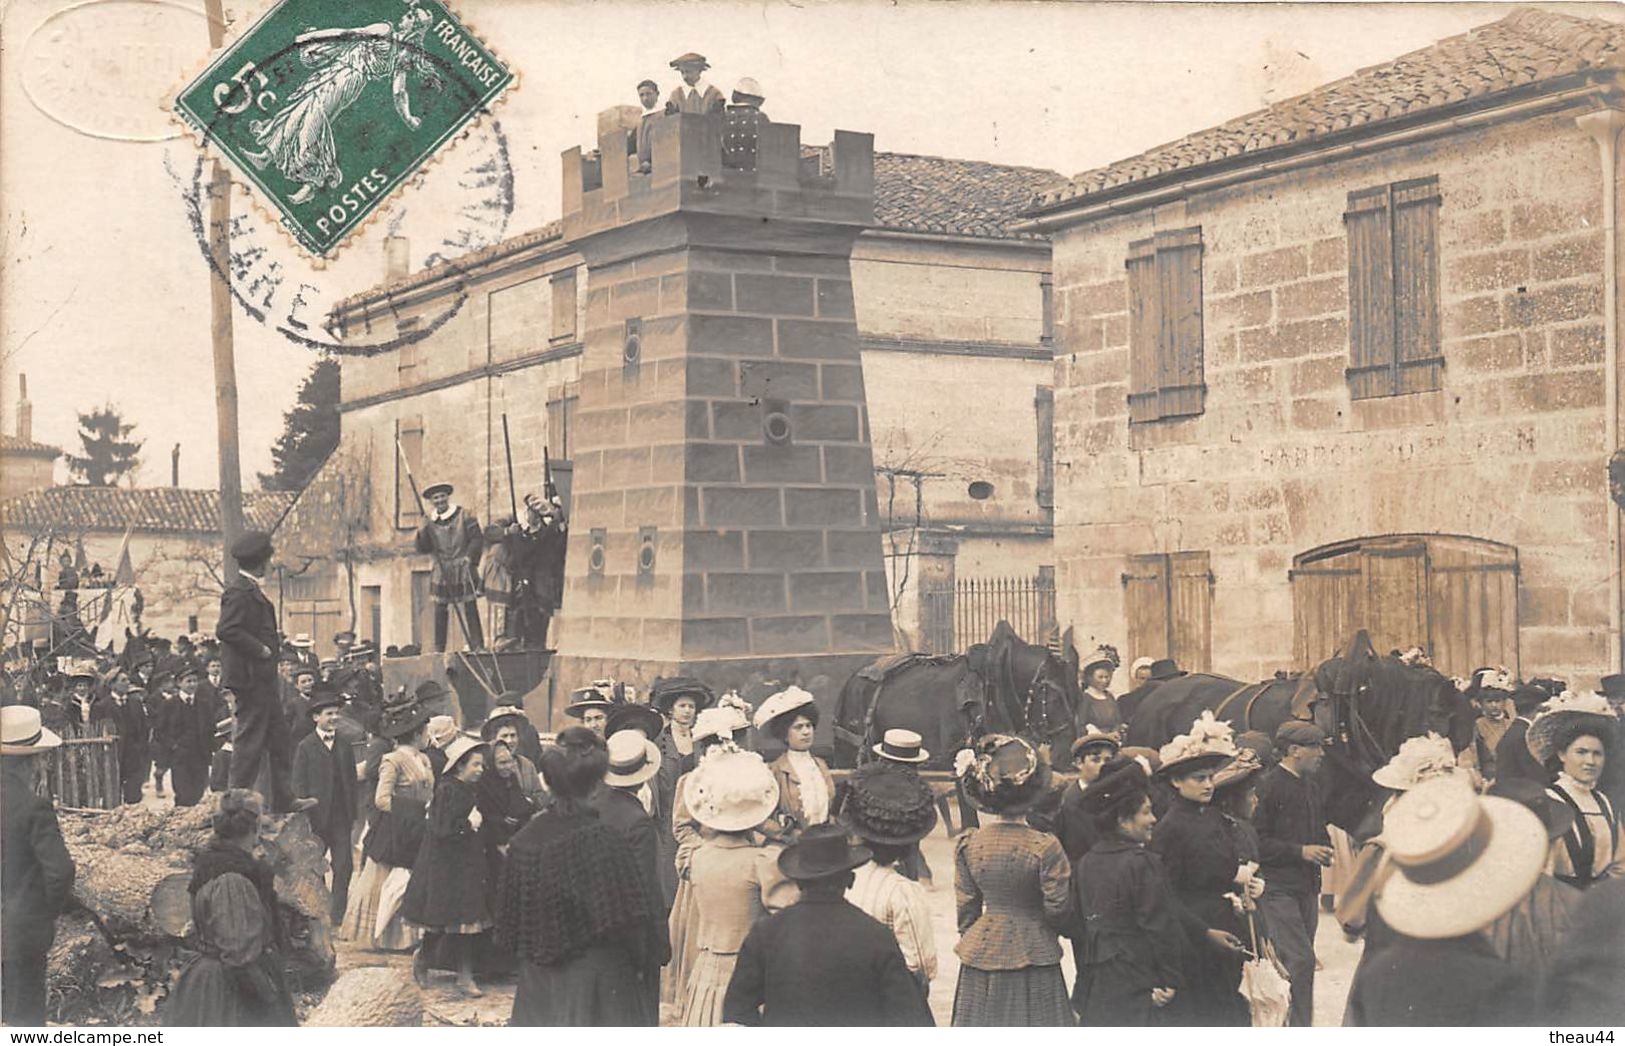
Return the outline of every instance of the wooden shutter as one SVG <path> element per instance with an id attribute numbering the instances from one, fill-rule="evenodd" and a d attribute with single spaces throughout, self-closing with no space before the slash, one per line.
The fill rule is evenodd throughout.
<path id="1" fill-rule="evenodd" d="M 1394 326 L 1392 307 L 1393 257 L 1388 202 L 1389 191 L 1386 187 L 1349 194 L 1349 209 L 1345 214 L 1349 257 L 1350 349 L 1351 359 L 1347 374 L 1353 399 L 1393 394 Z"/>
<path id="2" fill-rule="evenodd" d="M 551 337 L 553 341 L 565 342 L 575 340 L 577 333 L 577 276 L 575 267 L 553 275 L 551 282 Z"/>
<path id="3" fill-rule="evenodd" d="M 1210 671 L 1212 657 L 1211 628 L 1211 604 L 1214 579 L 1210 569 L 1209 554 L 1205 552 L 1175 552 L 1170 558 L 1170 584 L 1171 653 L 1181 668 L 1190 671 Z"/>
<path id="4" fill-rule="evenodd" d="M 1040 385 L 1036 390 L 1034 405 L 1037 419 L 1037 452 L 1036 501 L 1041 508 L 1053 511 L 1054 507 L 1054 393 L 1052 388 Z"/>
<path id="5" fill-rule="evenodd" d="M 1360 618 L 1364 586 L 1358 542 L 1353 544 L 1304 554 L 1290 574 L 1294 613 L 1294 660 L 1299 667 L 1309 668 L 1338 653 L 1352 635 Z"/>
<path id="6" fill-rule="evenodd" d="M 1054 311 L 1053 274 L 1047 272 L 1040 274 L 1041 316 L 1041 345 L 1052 346 L 1054 339 Z"/>
<path id="7" fill-rule="evenodd" d="M 1518 558 L 1516 548 L 1468 538 L 1438 537 L 1429 539 L 1429 596 L 1432 627 L 1431 653 L 1438 670 L 1450 675 L 1464 676 L 1482 665 L 1505 665 L 1516 675 L 1519 670 L 1518 629 Z"/>
<path id="8" fill-rule="evenodd" d="M 1128 568 L 1122 576 L 1129 649 L 1137 656 L 1164 657 L 1173 656 L 1169 637 L 1170 613 L 1168 594 L 1169 556 L 1156 554 L 1129 557 Z"/>
<path id="9" fill-rule="evenodd" d="M 1430 644 L 1426 546 L 1419 540 L 1393 539 L 1368 542 L 1361 552 L 1364 583 L 1363 622 L 1357 625 L 1366 629 L 1378 654 Z"/>
<path id="10" fill-rule="evenodd" d="M 1163 418 L 1198 415 L 1204 408 L 1202 293 L 1202 248 L 1200 227 L 1156 234 L 1155 240 L 1159 311 L 1158 416 Z"/>
<path id="11" fill-rule="evenodd" d="M 1393 188 L 1393 233 L 1395 268 L 1394 294 L 1395 308 L 1395 395 L 1439 389 L 1443 362 L 1440 345 L 1437 287 L 1437 231 L 1440 197 L 1436 177 L 1395 184 Z"/>
<path id="12" fill-rule="evenodd" d="M 398 420 L 396 430 L 400 450 L 395 454 L 396 486 L 396 526 L 400 529 L 414 529 L 422 522 L 422 506 L 412 487 L 411 477 L 421 476 L 423 459 L 423 427 L 421 416 Z M 410 475 L 407 468 L 410 464 Z"/>
<path id="13" fill-rule="evenodd" d="M 1158 295 L 1156 261 L 1153 240 L 1147 239 L 1132 243 L 1125 263 L 1130 295 L 1130 383 L 1128 399 L 1130 423 L 1154 421 L 1158 416 L 1158 375 L 1160 355 L 1160 314 L 1157 307 Z"/>

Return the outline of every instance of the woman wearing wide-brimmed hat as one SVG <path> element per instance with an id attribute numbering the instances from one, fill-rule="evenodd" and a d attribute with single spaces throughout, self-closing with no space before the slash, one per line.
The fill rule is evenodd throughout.
<path id="1" fill-rule="evenodd" d="M 1386 815 L 1382 839 L 1384 867 L 1377 873 L 1376 912 L 1395 934 L 1395 941 L 1361 966 L 1351 986 L 1344 1024 L 1354 1026 L 1492 1026 L 1529 1023 L 1530 974 L 1505 962 L 1495 953 L 1483 931 L 1526 896 L 1539 878 L 1548 852 L 1547 832 L 1540 819 L 1526 807 L 1508 799 L 1477 795 L 1461 774 L 1428 779 L 1402 795 Z"/>
<path id="2" fill-rule="evenodd" d="M 1619 721 L 1612 706 L 1601 694 L 1564 693 L 1546 703 L 1527 730 L 1528 751 L 1554 776 L 1547 792 L 1572 808 L 1576 822 L 1555 854 L 1554 873 L 1558 879 L 1583 890 L 1603 879 L 1625 875 L 1625 853 L 1621 817 L 1603 788 L 1603 781 L 1609 759 L 1615 758 L 1620 736 Z"/>
<path id="3" fill-rule="evenodd" d="M 687 784 L 694 771 L 689 771 L 678 780 L 674 789 L 671 828 L 675 842 L 674 867 L 677 883 L 668 921 L 671 958 L 663 970 L 661 1000 L 663 1005 L 680 1006 L 685 996 L 688 976 L 697 956 L 698 932 L 700 915 L 690 875 L 692 856 L 712 831 L 695 819 L 686 801 Z M 692 733 L 698 759 L 703 760 L 707 753 L 744 737 L 750 726 L 750 706 L 734 693 L 723 694 L 714 707 L 703 710 L 696 718 Z"/>
<path id="4" fill-rule="evenodd" d="M 990 733 L 956 756 L 956 769 L 968 798 L 992 819 L 958 837 L 955 854 L 955 889 L 961 938 L 955 950 L 961 962 L 953 1009 L 954 1026 L 1069 1026 L 1075 1023 L 1060 966 L 1059 932 L 1068 928 L 1072 908 L 1069 863 L 1056 837 L 1027 826 L 1024 816 L 1047 793 L 1051 770 L 1036 748 L 1020 737 Z"/>
<path id="5" fill-rule="evenodd" d="M 756 712 L 752 722 L 758 731 L 785 747 L 785 751 L 769 765 L 778 780 L 780 791 L 779 810 L 762 831 L 781 841 L 792 841 L 798 832 L 812 825 L 828 822 L 835 795 L 834 781 L 826 763 L 812 753 L 815 729 L 819 720 L 819 711 L 813 694 L 796 686 L 790 686 L 766 699 Z"/>
<path id="6" fill-rule="evenodd" d="M 1516 967 L 1527 970 L 1544 970 L 1556 958 L 1560 944 L 1570 929 L 1584 893 L 1550 875 L 1553 857 L 1573 827 L 1574 817 L 1572 807 L 1546 793 L 1538 784 L 1517 778 L 1510 778 L 1493 784 L 1487 794 L 1519 802 L 1537 815 L 1545 829 L 1550 853 L 1546 865 L 1534 886 L 1510 911 L 1493 922 L 1483 931 L 1497 955 Z"/>
<path id="7" fill-rule="evenodd" d="M 478 781 L 488 771 L 489 747 L 467 735 L 459 735 L 445 746 L 446 764 L 437 781 L 428 812 L 427 825 L 402 904 L 402 916 L 426 932 L 414 963 L 414 975 L 422 985 L 427 982 L 431 952 L 436 950 L 458 969 L 458 988 L 468 996 L 482 995 L 473 977 L 474 940 L 492 925 L 487 886 L 488 866 L 478 829 L 484 821 L 477 808 Z"/>
<path id="8" fill-rule="evenodd" d="M 655 740 L 661 752 L 660 770 L 655 780 L 656 808 L 662 814 L 657 820 L 657 840 L 662 889 L 669 908 L 674 902 L 678 883 L 675 867 L 677 845 L 673 829 L 672 813 L 679 779 L 694 768 L 698 759 L 693 733 L 698 714 L 715 703 L 715 695 L 702 681 L 688 677 L 658 678 L 650 688 L 650 704 L 665 717 L 664 729 Z"/>
<path id="9" fill-rule="evenodd" d="M 1156 825 L 1150 848 L 1160 856 L 1176 899 L 1208 928 L 1233 936 L 1246 930 L 1230 896 L 1261 895 L 1263 885 L 1249 886 L 1257 867 L 1255 851 L 1251 864 L 1238 848 L 1238 836 L 1214 802 L 1216 772 L 1238 756 L 1231 727 L 1205 710 L 1188 733 L 1175 738 L 1159 750 L 1160 774 L 1176 793 L 1166 814 Z M 1206 946 L 1192 949 L 1184 962 L 1185 985 L 1164 1012 L 1165 1023 L 1192 1026 L 1249 1026 L 1252 1020 L 1245 1000 L 1239 993 L 1242 957 L 1238 950 Z"/>
<path id="10" fill-rule="evenodd" d="M 853 885 L 847 889 L 847 900 L 891 930 L 910 972 L 926 996 L 937 969 L 937 954 L 928 897 L 924 886 L 904 874 L 903 864 L 937 824 L 936 798 L 929 785 L 915 773 L 897 772 L 880 763 L 854 772 L 848 781 L 841 818 L 872 853 L 871 861 L 855 870 Z"/>
<path id="11" fill-rule="evenodd" d="M 1104 646 L 1095 650 L 1083 663 L 1080 674 L 1083 685 L 1083 699 L 1080 703 L 1075 716 L 1077 729 L 1081 734 L 1091 725 L 1105 733 L 1121 738 L 1126 725 L 1116 697 L 1110 690 L 1111 681 L 1120 663 L 1120 658 L 1115 648 Z"/>
<path id="12" fill-rule="evenodd" d="M 512 838 L 497 907 L 497 944 L 513 951 L 521 961 L 510 1026 L 654 1026 L 659 1019 L 654 995 L 639 981 L 644 971 L 666 951 L 663 920 L 638 859 L 624 833 L 600 819 L 590 799 L 603 782 L 610 763 L 604 740 L 582 727 L 562 730 L 554 744 L 544 749 L 541 769 L 554 801 Z"/>
<path id="13" fill-rule="evenodd" d="M 379 762 L 377 782 L 372 798 L 376 810 L 363 849 L 364 863 L 340 931 L 340 938 L 360 942 L 374 950 L 409 950 L 417 944 L 421 934 L 402 917 L 399 905 L 422 843 L 426 810 L 434 791 L 434 776 L 429 758 L 423 751 L 427 744 L 428 713 L 413 697 L 386 705 L 379 731 L 395 745 Z"/>
<path id="14" fill-rule="evenodd" d="M 46 1017 L 46 959 L 55 937 L 56 919 L 69 900 L 76 869 L 64 843 L 53 806 L 46 789 L 45 754 L 63 744 L 59 736 L 44 727 L 39 710 L 25 704 L 0 707 L 0 767 L 3 771 L 4 802 L 0 802 L 0 816 L 3 869 L 4 932 L 0 942 L 4 958 L 0 990 L 0 1010 L 7 1025 L 44 1027 Z"/>
<path id="15" fill-rule="evenodd" d="M 692 816 L 711 832 L 691 857 L 690 877 L 699 914 L 696 959 L 688 978 L 678 1024 L 688 1027 L 713 1026 L 722 1023 L 723 1001 L 743 940 L 757 919 L 795 903 L 799 893 L 776 866 L 781 847 L 756 843 L 753 831 L 778 808 L 778 783 L 760 756 L 728 744 L 709 753 L 688 778 L 685 798 Z"/>

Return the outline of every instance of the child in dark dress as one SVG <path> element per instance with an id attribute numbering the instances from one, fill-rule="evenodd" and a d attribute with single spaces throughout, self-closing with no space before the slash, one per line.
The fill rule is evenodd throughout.
<path id="1" fill-rule="evenodd" d="M 468 996 L 483 995 L 473 979 L 474 941 L 492 922 L 487 886 L 488 868 L 484 842 L 478 832 L 484 820 L 477 808 L 478 783 L 485 772 L 490 748 L 473 739 L 459 734 L 445 746 L 445 768 L 441 771 L 429 809 L 425 833 L 402 904 L 402 917 L 426 932 L 414 962 L 414 978 L 426 985 L 433 949 L 442 949 L 443 957 L 455 960 L 459 989 Z"/>

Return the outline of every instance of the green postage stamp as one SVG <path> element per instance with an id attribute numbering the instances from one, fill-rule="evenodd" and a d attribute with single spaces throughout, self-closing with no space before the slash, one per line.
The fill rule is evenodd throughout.
<path id="1" fill-rule="evenodd" d="M 282 0 L 228 47 L 176 98 L 176 111 L 241 170 L 274 204 L 297 241 L 313 254 L 329 258 L 385 199 L 514 83 L 514 74 L 439 0 Z"/>

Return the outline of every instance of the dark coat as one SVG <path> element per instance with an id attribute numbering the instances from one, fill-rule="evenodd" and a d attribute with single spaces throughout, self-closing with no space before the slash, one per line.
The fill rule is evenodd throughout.
<path id="1" fill-rule="evenodd" d="M 222 686 L 234 690 L 240 699 L 255 700 L 278 694 L 276 660 L 280 644 L 275 607 L 257 584 L 240 575 L 222 594 L 216 633 L 221 641 Z"/>
<path id="2" fill-rule="evenodd" d="M 488 926 L 491 921 L 491 906 L 487 881 L 488 871 L 483 842 L 467 818 L 478 802 L 476 787 L 448 776 L 440 778 L 430 805 L 425 833 L 402 904 L 402 914 L 409 922 L 433 930 L 461 927 Z"/>
<path id="3" fill-rule="evenodd" d="M 3 933 L 0 937 L 5 963 L 43 963 L 55 936 L 55 920 L 70 898 L 76 867 L 66 848 L 51 800 L 33 793 L 26 766 L 12 767 L 16 757 L 5 758 L 4 802 L 0 804 L 0 891 L 3 895 Z"/>
<path id="4" fill-rule="evenodd" d="M 1074 938 L 1082 943 L 1076 957 L 1078 973 L 1072 998 L 1082 1024 L 1089 1026 L 1146 1026 L 1153 1023 L 1152 988 L 1175 988 L 1177 996 L 1185 987 L 1184 962 L 1189 949 L 1183 911 L 1172 896 L 1159 856 L 1139 845 L 1116 837 L 1098 843 L 1076 864 L 1073 885 L 1079 922 Z"/>
<path id="5" fill-rule="evenodd" d="M 1260 873 L 1273 890 L 1297 896 L 1312 896 L 1319 893 L 1321 873 L 1319 866 L 1303 860 L 1301 848 L 1306 845 L 1330 845 L 1325 812 L 1315 780 L 1299 777 L 1278 764 L 1262 774 L 1257 788 L 1258 804 L 1251 822 L 1260 840 Z"/>
<path id="6" fill-rule="evenodd" d="M 659 869 L 659 850 L 656 827 L 653 818 L 646 812 L 634 793 L 605 785 L 592 796 L 590 805 L 597 811 L 602 822 L 617 830 L 628 843 L 636 857 L 640 873 L 645 879 L 651 901 L 656 910 L 666 911 Z M 669 955 L 661 959 L 661 966 L 669 959 Z"/>
<path id="7" fill-rule="evenodd" d="M 1241 891 L 1233 882 L 1242 859 L 1225 815 L 1213 805 L 1175 798 L 1166 817 L 1157 823 L 1150 848 L 1160 856 L 1169 886 L 1180 903 L 1207 927 L 1225 930 L 1245 939 L 1248 932 L 1224 894 Z M 1210 948 L 1192 948 L 1185 960 L 1186 990 L 1179 992 L 1165 1015 L 1170 1023 L 1201 1027 L 1250 1026 L 1250 1012 L 1239 992 L 1242 959 Z"/>
<path id="8" fill-rule="evenodd" d="M 1361 964 L 1350 990 L 1343 1024 L 1354 1027 L 1495 1026 L 1546 1023 L 1533 1007 L 1533 977 L 1501 960 L 1480 933 L 1442 940 L 1419 940 L 1397 935 L 1392 943 Z"/>
<path id="9" fill-rule="evenodd" d="M 1063 789 L 1058 809 L 1051 820 L 1051 829 L 1061 843 L 1069 861 L 1076 864 L 1100 839 L 1095 817 L 1084 808 L 1082 800 L 1082 790 L 1075 784 L 1070 784 Z"/>
<path id="10" fill-rule="evenodd" d="M 219 719 L 218 708 L 199 690 L 189 704 L 180 696 L 166 701 L 153 728 L 154 741 L 161 750 L 164 765 L 208 768 L 213 753 L 215 728 Z"/>
<path id="11" fill-rule="evenodd" d="M 93 719 L 104 719 L 112 722 L 117 732 L 121 777 L 137 776 L 145 777 L 151 756 L 152 727 L 145 704 L 138 698 L 126 696 L 121 708 L 111 693 L 99 699 L 93 711 Z"/>
<path id="12" fill-rule="evenodd" d="M 1533 781 L 1544 786 L 1550 783 L 1554 777 L 1534 757 L 1527 746 L 1527 731 L 1530 724 L 1528 719 L 1520 716 L 1513 721 L 1497 746 L 1495 754 L 1495 766 L 1497 778 L 1501 780 L 1519 778 Z"/>
<path id="13" fill-rule="evenodd" d="M 840 897 L 804 896 L 794 907 L 756 922 L 745 939 L 724 1000 L 724 1021 L 753 1026 L 934 1026 L 934 1020 L 923 994 L 907 967 L 891 930 Z"/>
<path id="14" fill-rule="evenodd" d="M 1541 1015 L 1547 1023 L 1558 1026 L 1625 1026 L 1625 993 L 1619 989 L 1625 982 L 1625 878 L 1601 881 L 1584 893 L 1570 930 L 1559 945 L 1542 985 Z"/>
<path id="15" fill-rule="evenodd" d="M 330 752 L 317 733 L 313 732 L 301 741 L 295 751 L 292 768 L 292 787 L 296 797 L 318 799 L 318 805 L 305 813 L 319 836 L 329 839 L 342 838 L 347 843 L 356 810 L 357 782 L 353 750 L 340 739 L 336 739 Z"/>

